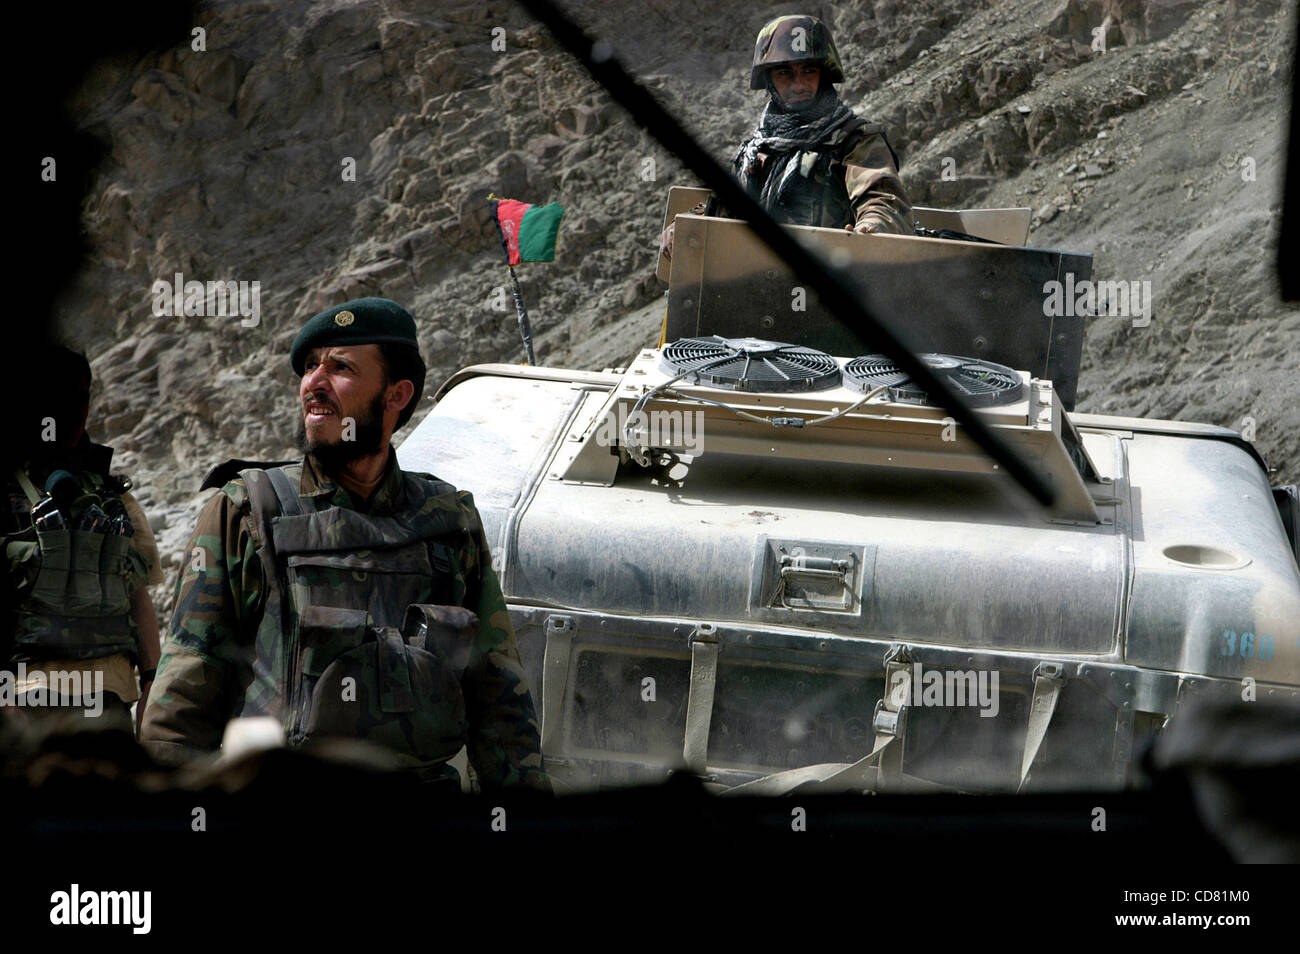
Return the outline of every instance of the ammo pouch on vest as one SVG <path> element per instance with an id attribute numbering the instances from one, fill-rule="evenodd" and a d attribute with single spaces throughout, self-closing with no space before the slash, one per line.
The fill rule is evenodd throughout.
<path id="1" fill-rule="evenodd" d="M 359 738 L 380 744 L 419 763 L 449 759 L 465 744 L 468 726 L 461 681 L 477 626 L 477 616 L 463 607 L 411 605 L 403 629 L 369 625 L 367 611 L 309 606 L 298 615 L 298 729 L 291 741 L 296 744 L 314 738 L 337 737 Z"/>
<path id="2" fill-rule="evenodd" d="M 471 530 L 461 507 L 425 507 L 419 503 L 455 490 L 446 485 L 406 475 L 411 511 L 393 516 L 373 516 L 334 506 L 316 510 L 314 500 L 297 495 L 298 468 L 241 471 L 260 536 L 259 554 L 266 577 L 266 599 L 256 639 L 253 685 L 244 700 L 242 715 L 267 712 L 281 716 L 290 745 L 327 737 L 357 738 L 384 745 L 410 764 L 425 766 L 450 759 L 466 743 L 468 726 L 461 681 L 477 629 L 477 618 L 471 611 L 451 604 L 461 589 L 455 549 Z"/>
<path id="3" fill-rule="evenodd" d="M 13 645 L 39 658 L 98 658 L 124 652 L 135 654 L 138 640 L 131 619 L 131 594 L 147 577 L 147 565 L 127 536 L 71 529 L 39 530 L 33 527 L 9 538 L 4 547 L 12 569 L 21 577 Z M 88 495 L 77 503 L 101 502 Z"/>

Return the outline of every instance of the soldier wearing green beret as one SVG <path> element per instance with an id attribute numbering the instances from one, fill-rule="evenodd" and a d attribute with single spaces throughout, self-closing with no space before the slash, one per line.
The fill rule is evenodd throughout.
<path id="1" fill-rule="evenodd" d="M 285 465 L 252 465 L 235 460 L 213 470 L 204 487 L 219 487 L 198 518 L 177 583 L 175 609 L 140 738 L 157 758 L 174 763 L 217 749 L 230 717 L 272 715 L 281 721 L 290 745 L 328 737 L 361 738 L 383 745 L 426 780 L 450 784 L 459 778 L 448 761 L 464 746 L 483 789 L 511 786 L 551 789 L 541 764 L 539 723 L 473 497 L 432 476 L 400 470 L 389 438 L 410 418 L 426 373 L 411 314 L 391 300 L 365 297 L 328 309 L 309 320 L 292 343 L 289 362 L 300 379 L 302 462 Z"/>

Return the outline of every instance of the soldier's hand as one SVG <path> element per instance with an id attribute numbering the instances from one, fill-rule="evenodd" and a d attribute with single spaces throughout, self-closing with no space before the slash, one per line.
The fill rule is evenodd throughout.
<path id="1" fill-rule="evenodd" d="M 670 261 L 672 252 L 675 227 L 675 221 L 666 227 L 661 234 L 660 241 L 660 253 L 665 259 Z"/>
<path id="2" fill-rule="evenodd" d="M 845 230 L 851 230 L 863 234 L 884 234 L 884 230 L 877 222 L 864 222 L 854 226 L 845 226 Z"/>

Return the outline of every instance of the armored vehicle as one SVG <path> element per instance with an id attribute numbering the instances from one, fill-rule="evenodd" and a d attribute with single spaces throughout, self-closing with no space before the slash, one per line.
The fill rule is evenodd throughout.
<path id="1" fill-rule="evenodd" d="M 667 210 L 677 227 L 662 338 L 624 367 L 599 372 L 497 364 L 463 368 L 440 387 L 435 408 L 398 450 L 403 467 L 430 471 L 474 493 L 539 704 L 547 769 L 565 788 L 581 790 L 654 781 L 677 769 L 700 774 L 718 791 L 780 793 L 795 789 L 1012 791 L 1141 786 L 1140 753 L 1193 696 L 1300 698 L 1300 594 L 1295 487 L 1271 487 L 1261 456 L 1238 433 L 1215 426 L 1074 412 L 1085 314 L 1044 305 L 1055 291 L 1092 287 L 1090 255 L 1026 247 L 1029 210 L 917 211 L 918 237 L 792 229 L 863 288 L 877 314 L 1050 482 L 1056 497 L 1050 509 L 1035 503 L 888 359 L 851 350 L 856 343 L 740 221 L 684 213 L 699 196 L 673 189 Z"/>

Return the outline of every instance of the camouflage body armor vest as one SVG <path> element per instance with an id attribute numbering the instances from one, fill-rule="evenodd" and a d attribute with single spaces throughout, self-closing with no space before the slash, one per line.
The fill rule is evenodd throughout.
<path id="1" fill-rule="evenodd" d="M 236 715 L 273 715 L 282 721 L 290 746 L 323 737 L 360 738 L 388 747 L 412 768 L 443 764 L 465 744 L 468 726 L 461 682 L 477 627 L 477 616 L 461 606 L 467 592 L 455 551 L 478 528 L 474 510 L 461 504 L 453 487 L 428 475 L 403 473 L 406 505 L 400 515 L 375 516 L 337 507 L 302 512 L 315 502 L 298 496 L 302 464 L 239 471 L 247 489 L 266 585 L 262 616 L 255 637 L 251 676 Z"/>
<path id="2" fill-rule="evenodd" d="M 66 527 L 42 530 L 32 523 L 4 537 L 4 549 L 16 590 L 11 647 L 16 657 L 36 659 L 96 659 L 123 653 L 137 655 L 139 631 L 131 614 L 131 595 L 148 578 L 147 564 L 126 535 L 75 529 L 82 514 L 91 504 L 101 507 L 121 497 L 128 485 L 112 477 L 91 471 L 74 472 L 82 492 L 63 516 Z M 43 498 L 24 469 L 14 473 L 30 508 Z M 14 511 L 22 509 L 22 498 L 14 497 Z"/>

